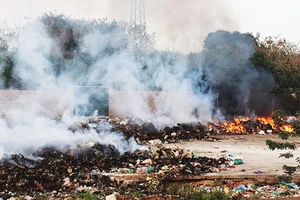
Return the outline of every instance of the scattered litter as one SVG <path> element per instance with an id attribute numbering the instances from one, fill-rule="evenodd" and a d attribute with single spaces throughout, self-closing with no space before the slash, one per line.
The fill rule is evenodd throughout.
<path id="1" fill-rule="evenodd" d="M 259 174 L 263 173 L 263 172 L 259 170 L 255 170 L 254 173 Z"/>
<path id="2" fill-rule="evenodd" d="M 122 155 L 114 145 L 105 145 L 94 142 L 89 142 L 84 146 L 80 146 L 75 151 L 66 149 L 64 152 L 51 147 L 46 147 L 35 152 L 34 156 L 40 159 L 34 159 L 28 158 L 21 154 L 8 155 L 0 162 L 0 188 L 3 190 L 0 193 L 0 199 L 6 199 L 13 198 L 13 192 L 22 191 L 27 194 L 36 194 L 40 192 L 48 192 L 53 199 L 64 199 L 68 196 L 67 192 L 74 191 L 79 193 L 89 191 L 97 193 L 97 188 L 92 187 L 96 185 L 102 189 L 109 188 L 108 189 L 125 187 L 128 183 L 120 180 L 110 174 L 119 175 L 138 174 L 143 177 L 144 182 L 134 187 L 147 192 L 147 184 L 161 181 L 151 177 L 155 172 L 155 176 L 174 177 L 181 175 L 200 175 L 208 173 L 221 173 L 226 170 L 230 170 L 238 165 L 243 164 L 243 157 L 229 154 L 219 158 L 211 158 L 200 155 L 194 152 L 181 149 L 177 147 L 170 148 L 164 147 L 165 143 L 177 142 L 198 139 L 196 140 L 217 141 L 208 137 L 206 127 L 199 123 L 193 124 L 179 124 L 159 130 L 155 128 L 154 124 L 146 123 L 138 125 L 131 119 L 116 119 L 104 118 L 98 119 L 94 118 L 84 123 L 79 123 L 69 128 L 72 132 L 82 131 L 86 129 L 93 129 L 100 134 L 104 131 L 122 132 L 126 140 L 133 138 L 140 144 L 141 148 L 133 152 L 126 152 Z M 249 185 L 238 183 L 227 183 L 218 188 L 228 194 L 239 195 L 249 197 L 253 194 L 259 194 L 261 198 L 279 197 L 282 193 L 298 195 L 298 186 L 294 183 L 281 182 L 278 186 L 272 186 L 268 185 L 259 187 L 249 184 Z M 258 132 L 271 134 L 273 129 L 265 129 Z M 105 198 L 116 198 L 117 194 L 112 194 Z M 264 173 L 259 170 L 255 170 L 256 174 Z M 261 123 L 257 122 L 254 126 L 260 127 Z M 227 150 L 222 150 L 221 153 L 227 154 Z M 25 199 L 31 199 L 31 197 L 24 196 Z M 247 172 L 241 168 L 240 172 Z M 253 131 L 257 133 L 258 128 Z M 231 133 L 238 133 L 236 130 Z M 220 147 L 214 147 L 216 150 Z M 65 191 L 61 191 L 63 187 Z"/>
<path id="3" fill-rule="evenodd" d="M 298 189 L 298 186 L 294 183 L 287 183 L 283 181 L 282 180 L 281 184 L 288 187 L 289 188 L 294 189 Z"/>
<path id="4" fill-rule="evenodd" d="M 234 161 L 234 165 L 238 165 L 243 164 L 243 157 L 239 156 L 235 158 Z"/>

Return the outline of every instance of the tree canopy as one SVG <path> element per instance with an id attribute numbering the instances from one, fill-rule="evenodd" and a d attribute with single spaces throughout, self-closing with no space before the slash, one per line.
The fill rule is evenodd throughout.
<path id="1" fill-rule="evenodd" d="M 267 37 L 262 39 L 258 33 L 256 37 L 255 37 L 257 44 L 254 55 L 252 56 L 251 60 L 255 66 L 262 68 L 271 72 L 275 80 L 276 84 L 273 91 L 275 93 L 300 93 L 300 59 L 299 48 L 298 44 L 296 44 L 289 42 L 285 39 L 277 37 Z"/>

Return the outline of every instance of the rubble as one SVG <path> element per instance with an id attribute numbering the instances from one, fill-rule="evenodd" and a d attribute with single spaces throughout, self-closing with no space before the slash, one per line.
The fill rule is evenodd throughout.
<path id="1" fill-rule="evenodd" d="M 68 128 L 73 132 L 94 129 L 99 133 L 104 132 L 121 132 L 124 136 L 127 141 L 131 138 L 134 138 L 138 144 L 147 144 L 148 141 L 158 139 L 164 143 L 173 143 L 182 141 L 193 140 L 213 140 L 212 137 L 209 137 L 209 132 L 206 126 L 201 124 L 200 122 L 187 124 L 181 123 L 176 123 L 171 127 L 167 126 L 163 128 L 159 129 L 155 124 L 142 122 L 138 119 L 130 118 L 118 118 L 101 117 L 97 118 L 91 118 L 84 122 L 80 122 Z"/>
<path id="2" fill-rule="evenodd" d="M 161 173 L 165 176 L 192 175 L 198 175 L 213 172 L 214 168 L 226 163 L 227 159 L 223 158 L 218 159 L 199 156 L 192 152 L 177 148 L 167 148 L 163 146 L 161 140 L 149 141 L 150 145 L 134 152 L 125 152 L 122 156 L 113 145 L 103 145 L 96 143 L 92 146 L 88 146 L 74 150 L 67 150 L 63 152 L 52 147 L 46 147 L 34 153 L 34 159 L 27 158 L 20 154 L 7 156 L 0 162 L 0 187 L 4 191 L 6 190 L 12 192 L 22 191 L 22 193 L 27 194 L 34 192 L 57 191 L 62 189 L 65 191 L 84 191 L 78 186 L 92 187 L 99 186 L 100 181 L 103 187 L 111 186 L 112 182 L 108 177 L 101 174 L 106 173 L 119 173 L 130 174 L 134 173 L 139 174 Z"/>
<path id="3" fill-rule="evenodd" d="M 87 146 L 77 151 L 72 151 L 68 150 L 64 152 L 58 150 L 52 147 L 46 147 L 42 149 L 34 154 L 35 158 L 31 159 L 27 158 L 20 154 L 8 156 L 0 162 L 0 188 L 2 188 L 2 192 L 0 192 L 0 198 L 7 199 L 18 197 L 22 197 L 25 199 L 34 199 L 39 197 L 39 195 L 43 195 L 49 199 L 64 199 L 73 195 L 80 198 L 80 194 L 84 194 L 97 195 L 107 199 L 113 198 L 118 199 L 134 199 L 134 194 L 138 194 L 145 197 L 153 195 L 155 196 L 152 198 L 171 199 L 169 179 L 179 176 L 195 176 L 210 173 L 219 173 L 223 170 L 230 170 L 231 166 L 230 162 L 238 158 L 230 154 L 217 159 L 213 158 L 203 157 L 191 151 L 177 148 L 166 148 L 160 140 L 149 141 L 149 144 L 134 152 L 127 152 L 122 155 L 118 152 L 114 146 L 96 143 L 92 146 Z M 279 185 L 267 185 L 261 186 L 223 180 L 222 183 L 213 186 L 197 185 L 191 185 L 194 191 L 206 191 L 211 192 L 217 190 L 226 194 L 239 197 L 254 198 L 258 197 L 263 198 L 290 196 L 299 196 L 298 186 L 295 183 L 282 181 Z M 138 181 L 131 181 L 130 178 L 126 179 L 117 178 L 116 174 L 131 175 L 135 175 L 139 176 Z"/>
<path id="4" fill-rule="evenodd" d="M 216 158 L 202 156 L 194 152 L 176 147 L 168 148 L 163 143 L 177 142 L 196 139 L 214 141 L 210 128 L 197 123 L 193 124 L 177 124 L 172 127 L 166 127 L 158 130 L 155 125 L 150 123 L 138 123 L 131 118 L 115 119 L 102 117 L 90 119 L 86 122 L 77 123 L 68 129 L 74 132 L 94 129 L 100 134 L 104 132 L 121 132 L 127 140 L 133 138 L 141 144 L 138 150 L 121 154 L 115 146 L 91 142 L 85 145 L 79 145 L 75 148 L 62 150 L 47 146 L 33 153 L 30 157 L 20 154 L 6 155 L 0 162 L 0 199 L 7 199 L 21 196 L 24 200 L 34 198 L 41 194 L 53 199 L 63 199 L 73 195 L 89 192 L 103 197 L 120 199 L 119 196 L 129 196 L 137 192 L 145 196 L 153 195 L 149 188 L 153 187 L 161 194 L 167 194 L 168 183 L 163 181 L 173 177 L 186 176 L 197 176 L 209 173 L 220 173 L 243 163 L 243 157 L 235 157 L 230 154 Z M 225 183 L 221 186 L 215 187 L 197 186 L 196 190 L 219 190 L 223 192 L 253 198 L 255 194 L 261 197 L 279 196 L 283 193 L 289 195 L 299 195 L 298 187 L 295 183 L 281 182 L 279 186 L 266 186 L 242 185 Z M 140 176 L 139 181 L 123 180 L 115 178 L 116 174 L 133 176 L 134 175 Z"/>
<path id="5" fill-rule="evenodd" d="M 264 135 L 277 133 L 281 130 L 291 132 L 292 130 L 288 122 L 280 127 L 277 127 L 271 117 L 234 117 L 231 122 L 226 120 L 218 121 L 204 125 L 199 122 L 190 124 L 178 123 L 171 127 L 165 127 L 159 130 L 154 123 L 145 123 L 133 118 L 116 118 L 112 119 L 107 117 L 102 117 L 98 118 L 94 118 L 90 119 L 86 122 L 81 122 L 69 128 L 74 132 L 89 129 L 95 129 L 98 133 L 107 131 L 118 132 L 122 132 L 127 140 L 133 138 L 140 144 L 145 144 L 151 140 L 159 139 L 164 143 L 172 143 L 190 140 L 200 140 L 213 141 L 218 140 L 212 136 L 219 135 L 231 135 L 254 134 L 259 134 Z"/>
<path id="6" fill-rule="evenodd" d="M 277 134 L 281 131 L 293 132 L 291 126 L 288 122 L 280 127 L 277 127 L 271 117 L 258 117 L 255 116 L 251 117 L 234 117 L 232 121 L 218 121 L 204 125 L 199 122 L 189 124 L 177 123 L 170 127 L 165 127 L 159 130 L 156 125 L 152 123 L 146 123 L 134 118 L 116 118 L 112 119 L 107 117 L 93 118 L 90 119 L 85 122 L 81 122 L 71 127 L 70 130 L 74 132 L 94 129 L 99 133 L 104 132 L 121 132 L 124 136 L 126 140 L 134 139 L 139 144 L 144 145 L 153 140 L 158 139 L 164 143 L 173 143 L 192 140 L 218 141 L 219 139 L 218 135 L 236 135 L 238 140 L 239 135 L 255 134 L 266 135 Z"/>
<path id="7" fill-rule="evenodd" d="M 245 198 L 264 199 L 276 198 L 293 197 L 300 197 L 300 192 L 297 185 L 293 183 L 288 183 L 282 182 L 275 185 L 261 185 L 247 184 L 243 184 L 239 182 L 234 183 L 230 181 L 224 181 L 222 187 L 221 185 L 218 189 L 222 190 L 226 193 L 229 194 L 229 193 L 233 195 L 233 196 L 237 196 Z"/>

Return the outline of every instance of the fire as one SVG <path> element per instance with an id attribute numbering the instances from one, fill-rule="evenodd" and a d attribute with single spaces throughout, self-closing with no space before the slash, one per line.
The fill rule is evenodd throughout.
<path id="1" fill-rule="evenodd" d="M 214 123 L 214 127 L 211 123 L 208 127 L 210 131 L 212 130 L 216 130 L 217 128 L 217 133 L 226 134 L 256 134 L 260 132 L 264 133 L 262 134 L 267 134 L 267 133 L 271 134 L 272 132 L 280 129 L 280 130 L 288 132 L 293 132 L 293 129 L 292 129 L 290 124 L 286 124 L 281 126 L 281 127 L 276 126 L 272 118 L 273 117 L 256 117 L 252 118 L 248 117 L 234 117 L 233 121 L 232 122 L 224 121 L 222 122 L 218 121 Z"/>
<path id="2" fill-rule="evenodd" d="M 270 124 L 274 130 L 275 126 L 275 124 L 272 118 L 273 117 L 258 117 L 257 120 L 261 123 L 266 124 L 264 125 L 269 124 Z"/>
<path id="3" fill-rule="evenodd" d="M 210 132 L 213 128 L 213 125 L 211 124 L 208 125 L 208 129 Z"/>
<path id="4" fill-rule="evenodd" d="M 244 122 L 249 120 L 249 118 L 240 118 L 234 117 L 233 122 L 229 123 L 225 122 L 221 125 L 222 127 L 226 132 L 227 133 L 231 133 L 236 134 L 245 133 L 247 132 L 245 127 L 243 123 L 240 122 Z"/>
<path id="5" fill-rule="evenodd" d="M 281 130 L 287 132 L 292 133 L 294 131 L 291 126 L 292 125 L 282 125 L 280 128 Z"/>

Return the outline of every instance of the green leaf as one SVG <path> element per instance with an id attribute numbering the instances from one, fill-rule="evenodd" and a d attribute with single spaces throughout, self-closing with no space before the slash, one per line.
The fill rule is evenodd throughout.
<path id="1" fill-rule="evenodd" d="M 286 140 L 289 139 L 290 133 L 284 131 L 280 131 L 278 134 L 279 136 L 282 140 Z"/>

